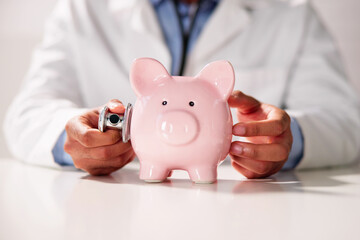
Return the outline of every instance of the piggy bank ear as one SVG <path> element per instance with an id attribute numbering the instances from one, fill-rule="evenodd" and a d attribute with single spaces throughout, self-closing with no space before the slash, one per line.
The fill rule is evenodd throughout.
<path id="1" fill-rule="evenodd" d="M 235 77 L 233 68 L 230 62 L 223 60 L 219 61 L 217 61 L 207 64 L 200 72 L 196 77 L 202 80 L 207 81 L 212 84 L 215 88 L 217 88 L 219 92 L 224 100 L 227 100 L 230 95 L 232 92 L 234 87 Z"/>
<path id="2" fill-rule="evenodd" d="M 130 72 L 130 82 L 133 89 L 138 97 L 147 95 L 151 93 L 154 89 L 163 83 L 170 75 L 162 64 L 156 60 L 151 58 L 137 58 L 133 63 Z"/>

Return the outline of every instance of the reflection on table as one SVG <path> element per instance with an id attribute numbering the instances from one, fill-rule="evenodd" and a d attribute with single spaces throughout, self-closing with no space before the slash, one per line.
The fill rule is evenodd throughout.
<path id="1" fill-rule="evenodd" d="M 0 239 L 124 239 L 286 239 L 358 239 L 360 232 L 358 225 L 360 221 L 360 167 L 294 172 L 282 172 L 268 179 L 248 180 L 235 171 L 229 164 L 224 164 L 219 167 L 218 181 L 214 184 L 195 184 L 190 181 L 186 172 L 176 171 L 170 179 L 165 182 L 156 184 L 145 183 L 138 178 L 139 163 L 132 163 L 109 176 L 95 177 L 76 170 L 62 171 L 26 165 L 13 160 L 0 160 Z"/>

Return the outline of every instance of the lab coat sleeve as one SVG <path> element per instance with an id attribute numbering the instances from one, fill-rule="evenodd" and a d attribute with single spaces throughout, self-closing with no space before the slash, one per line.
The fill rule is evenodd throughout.
<path id="1" fill-rule="evenodd" d="M 4 132 L 9 148 L 15 157 L 25 162 L 33 164 L 59 168 L 60 166 L 54 162 L 52 150 L 61 133 L 63 132 L 67 121 L 74 116 L 87 110 L 82 107 L 82 99 L 77 80 L 77 74 L 74 67 L 75 61 L 71 44 L 71 36 L 70 29 L 71 13 L 70 9 L 67 5 L 69 1 L 59 1 L 58 5 L 45 26 L 45 35 L 42 43 L 34 52 L 31 66 L 29 72 L 26 76 L 20 91 L 9 108 L 4 123 Z"/>
<path id="2" fill-rule="evenodd" d="M 311 6 L 307 6 L 307 10 L 306 27 L 303 36 L 302 44 L 299 48 L 297 57 L 295 61 L 288 88 L 287 96 L 285 101 L 288 113 L 297 120 L 300 125 L 304 138 L 304 156 L 297 168 L 307 168 L 324 167 L 348 164 L 352 163 L 357 159 L 360 146 L 360 110 L 358 97 L 351 87 L 345 76 L 343 67 L 341 63 L 341 58 L 331 37 Z"/>

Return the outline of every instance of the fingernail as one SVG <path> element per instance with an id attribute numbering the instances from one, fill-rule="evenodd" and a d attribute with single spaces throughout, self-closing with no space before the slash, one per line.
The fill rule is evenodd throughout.
<path id="1" fill-rule="evenodd" d="M 108 105 L 109 108 L 111 109 L 120 108 L 124 109 L 124 106 L 121 104 L 117 102 L 110 102 Z"/>
<path id="2" fill-rule="evenodd" d="M 232 96 L 236 98 L 238 98 L 240 93 L 242 93 L 238 90 L 236 90 L 232 92 Z"/>
<path id="3" fill-rule="evenodd" d="M 236 125 L 233 130 L 234 134 L 237 135 L 241 136 L 245 135 L 246 131 L 246 128 L 245 127 L 240 125 Z"/>
<path id="4" fill-rule="evenodd" d="M 109 102 L 108 106 L 111 108 L 115 108 L 120 105 L 118 104 L 120 103 L 114 102 Z"/>
<path id="5" fill-rule="evenodd" d="M 239 144 L 232 144 L 231 147 L 230 152 L 237 155 L 241 155 L 243 151 L 243 146 Z"/>

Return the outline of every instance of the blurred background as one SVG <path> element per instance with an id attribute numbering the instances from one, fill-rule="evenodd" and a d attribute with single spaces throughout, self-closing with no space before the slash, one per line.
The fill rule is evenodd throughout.
<path id="1" fill-rule="evenodd" d="M 57 0 L 0 0 L 0 79 L 1 83 L 0 90 L 0 158 L 10 157 L 9 151 L 7 150 L 2 131 L 3 120 L 6 110 L 12 99 L 18 91 L 23 78 L 28 69 L 32 52 L 34 48 L 41 40 L 44 22 L 51 12 Z M 360 21 L 360 0 L 313 0 L 314 5 L 338 44 L 345 64 L 349 79 L 360 95 L 360 29 L 359 25 Z"/>

